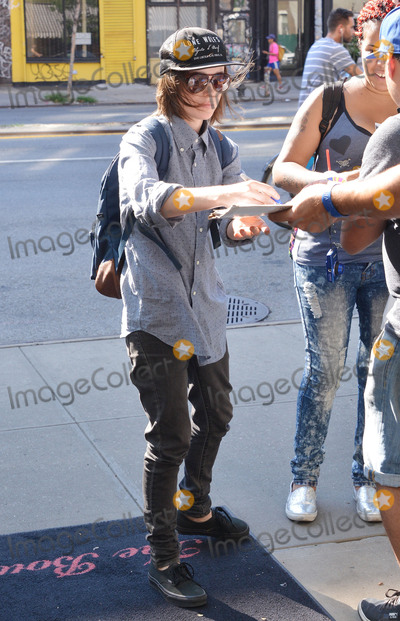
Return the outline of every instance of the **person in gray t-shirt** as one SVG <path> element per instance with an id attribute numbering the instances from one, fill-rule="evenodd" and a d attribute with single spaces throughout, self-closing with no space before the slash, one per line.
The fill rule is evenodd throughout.
<path id="1" fill-rule="evenodd" d="M 354 35 L 354 22 L 353 13 L 346 9 L 338 8 L 330 13 L 327 24 L 328 26 L 328 32 L 327 36 L 316 41 L 308 51 L 304 66 L 300 93 L 299 98 L 299 106 L 303 103 L 309 94 L 316 88 L 322 84 L 327 83 L 332 83 L 341 77 L 345 73 L 352 75 L 362 74 L 361 69 L 355 64 L 348 51 L 343 46 L 343 42 L 349 43 Z"/>

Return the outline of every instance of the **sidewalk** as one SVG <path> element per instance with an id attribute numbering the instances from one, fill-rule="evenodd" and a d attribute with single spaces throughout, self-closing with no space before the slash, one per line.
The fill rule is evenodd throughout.
<path id="1" fill-rule="evenodd" d="M 284 508 L 290 480 L 289 460 L 292 456 L 296 396 L 304 359 L 304 345 L 300 322 L 283 324 L 228 328 L 235 415 L 230 431 L 222 445 L 214 473 L 213 502 L 226 506 L 249 522 L 253 534 L 321 603 L 337 621 L 357 621 L 357 601 L 366 596 L 382 597 L 387 589 L 398 586 L 398 569 L 381 524 L 363 523 L 355 514 L 350 475 L 356 401 L 356 378 L 349 370 L 336 398 L 318 494 L 319 514 L 315 523 L 295 524 L 286 519 Z M 139 516 L 142 510 L 141 478 L 145 420 L 135 389 L 129 384 L 127 359 L 123 342 L 119 338 L 1 347 L 2 388 L 0 404 L 3 414 L 0 425 L 0 453 L 3 457 L 3 484 L 0 499 L 2 510 L 1 533 L 9 534 L 51 527 L 72 527 L 77 524 Z M 356 352 L 356 320 L 349 351 Z M 346 365 L 352 370 L 355 361 L 353 355 Z"/>
<path id="2" fill-rule="evenodd" d="M 350 477 L 357 397 L 357 381 L 351 370 L 355 363 L 357 320 L 354 320 L 347 373 L 335 401 L 318 492 L 319 516 L 312 524 L 295 524 L 286 519 L 284 510 L 290 479 L 289 462 L 292 456 L 297 390 L 304 362 L 304 345 L 301 324 L 296 322 L 273 323 L 250 327 L 233 327 L 228 329 L 235 418 L 221 448 L 214 473 L 213 502 L 226 506 L 249 522 L 254 536 L 313 594 L 337 621 L 357 621 L 357 602 L 364 597 L 383 597 L 386 589 L 399 587 L 399 572 L 382 525 L 364 523 L 356 517 Z M 0 454 L 2 458 L 3 483 L 0 495 L 0 533 L 9 534 L 51 527 L 72 527 L 78 524 L 140 516 L 142 509 L 141 478 L 145 420 L 135 389 L 130 384 L 128 362 L 123 342 L 117 337 L 112 338 L 0 347 L 1 387 Z M 98 103 L 154 103 L 154 87 L 136 85 L 97 90 Z M 291 117 L 282 117 L 278 99 L 275 104 L 265 108 L 265 116 L 248 118 L 243 123 L 290 123 Z M 54 125 L 0 127 L 1 135 L 57 130 Z M 7 97 L 17 97 L 16 91 L 2 85 L 0 89 L 0 107 L 7 107 Z M 58 131 L 73 131 L 71 124 L 62 124 Z M 74 129 L 86 131 L 94 125 L 85 123 Z M 295 88 L 291 83 L 289 96 L 297 99 Z M 32 105 L 55 106 L 42 102 Z M 102 124 L 111 131 L 111 124 Z"/>
<path id="3" fill-rule="evenodd" d="M 156 85 L 137 84 L 114 84 L 105 83 L 80 88 L 74 91 L 75 98 L 81 96 L 94 98 L 97 104 L 153 104 L 155 100 Z M 248 81 L 244 82 L 242 95 L 237 89 L 230 89 L 229 94 L 234 101 L 263 101 L 268 105 L 273 101 L 298 100 L 301 78 L 288 76 L 283 78 L 284 87 L 281 92 L 277 90 L 277 81 L 271 82 L 270 87 L 271 93 L 269 97 L 265 96 L 264 82 L 254 82 Z M 7 107 L 57 105 L 45 99 L 46 95 L 56 92 L 66 93 L 66 87 L 54 86 L 50 83 L 46 85 L 36 86 L 34 84 L 22 87 L 15 87 L 10 84 L 0 84 L 0 108 Z"/>

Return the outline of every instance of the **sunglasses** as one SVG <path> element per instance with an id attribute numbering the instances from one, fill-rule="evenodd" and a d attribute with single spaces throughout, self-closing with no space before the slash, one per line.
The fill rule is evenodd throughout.
<path id="1" fill-rule="evenodd" d="M 199 93 L 205 90 L 209 83 L 211 84 L 215 91 L 219 93 L 227 90 L 230 84 L 231 79 L 229 75 L 225 73 L 219 73 L 211 75 L 207 75 L 202 73 L 193 73 L 185 78 L 187 89 L 193 94 Z"/>

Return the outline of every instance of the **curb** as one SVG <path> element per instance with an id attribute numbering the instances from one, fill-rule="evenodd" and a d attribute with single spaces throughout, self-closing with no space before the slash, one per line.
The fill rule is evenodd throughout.
<path id="1" fill-rule="evenodd" d="M 39 136 L 51 133 L 53 135 L 76 134 L 86 134 L 90 133 L 103 134 L 119 134 L 124 133 L 129 130 L 133 123 L 111 123 L 53 124 L 30 124 L 14 126 L 0 125 L 0 136 L 15 137 L 28 135 L 34 135 Z M 278 129 L 288 129 L 294 117 L 284 116 L 277 116 L 275 117 L 263 117 L 234 122 L 232 121 L 215 125 L 225 130 L 244 129 L 260 129 L 271 127 Z"/>

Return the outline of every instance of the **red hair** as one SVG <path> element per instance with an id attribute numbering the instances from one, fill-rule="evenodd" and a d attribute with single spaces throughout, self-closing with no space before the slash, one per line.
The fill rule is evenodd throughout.
<path id="1" fill-rule="evenodd" d="M 380 23 L 384 18 L 395 6 L 393 0 L 369 0 L 362 8 L 357 19 L 357 27 L 355 34 L 360 40 L 363 38 L 364 28 L 365 25 L 370 22 L 376 23 Z"/>

